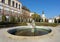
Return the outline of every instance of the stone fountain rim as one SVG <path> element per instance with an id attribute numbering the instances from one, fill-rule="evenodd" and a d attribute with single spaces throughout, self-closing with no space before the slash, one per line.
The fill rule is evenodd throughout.
<path id="1" fill-rule="evenodd" d="M 50 27 L 42 26 L 38 26 L 36 27 L 43 28 L 47 28 L 52 30 L 52 32 L 45 35 L 39 36 L 18 36 L 10 34 L 7 32 L 8 30 L 12 29 L 12 28 L 6 29 L 6 32 L 5 33 L 7 37 L 14 39 L 36 39 L 41 38 L 39 39 L 43 38 L 47 38 L 49 36 L 53 35 L 55 30 L 51 29 L 54 27 Z M 18 28 L 18 27 L 13 27 L 13 30 L 14 29 Z M 25 26 L 27 28 L 30 26 Z M 19 26 L 20 29 L 20 27 L 23 28 L 23 27 Z"/>

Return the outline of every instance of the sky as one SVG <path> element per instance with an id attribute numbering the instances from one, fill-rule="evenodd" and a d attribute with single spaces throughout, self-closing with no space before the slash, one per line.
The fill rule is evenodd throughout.
<path id="1" fill-rule="evenodd" d="M 52 18 L 56 16 L 60 15 L 60 0 L 18 0 L 24 5 L 22 6 L 26 6 L 31 12 L 35 12 L 41 15 L 42 15 L 42 11 L 44 11 L 47 18 Z"/>

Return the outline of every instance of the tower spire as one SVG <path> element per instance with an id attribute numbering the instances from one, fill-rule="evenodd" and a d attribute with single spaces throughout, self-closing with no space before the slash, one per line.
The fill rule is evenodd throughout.
<path id="1" fill-rule="evenodd" d="M 44 11 L 42 11 L 42 14 L 44 14 Z"/>

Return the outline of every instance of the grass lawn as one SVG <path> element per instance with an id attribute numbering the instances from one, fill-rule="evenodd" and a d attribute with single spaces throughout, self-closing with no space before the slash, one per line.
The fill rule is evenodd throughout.
<path id="1" fill-rule="evenodd" d="M 60 24 L 55 23 L 51 23 L 41 22 L 36 22 L 35 24 L 38 26 L 50 26 L 55 27 L 59 25 Z"/>

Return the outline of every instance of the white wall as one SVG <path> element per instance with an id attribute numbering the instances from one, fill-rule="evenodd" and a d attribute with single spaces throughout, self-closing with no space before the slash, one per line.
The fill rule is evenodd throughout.
<path id="1" fill-rule="evenodd" d="M 30 17 L 31 16 L 35 13 L 30 13 Z"/>
<path id="2" fill-rule="evenodd" d="M 49 19 L 48 22 L 50 23 L 54 23 L 54 19 Z"/>

